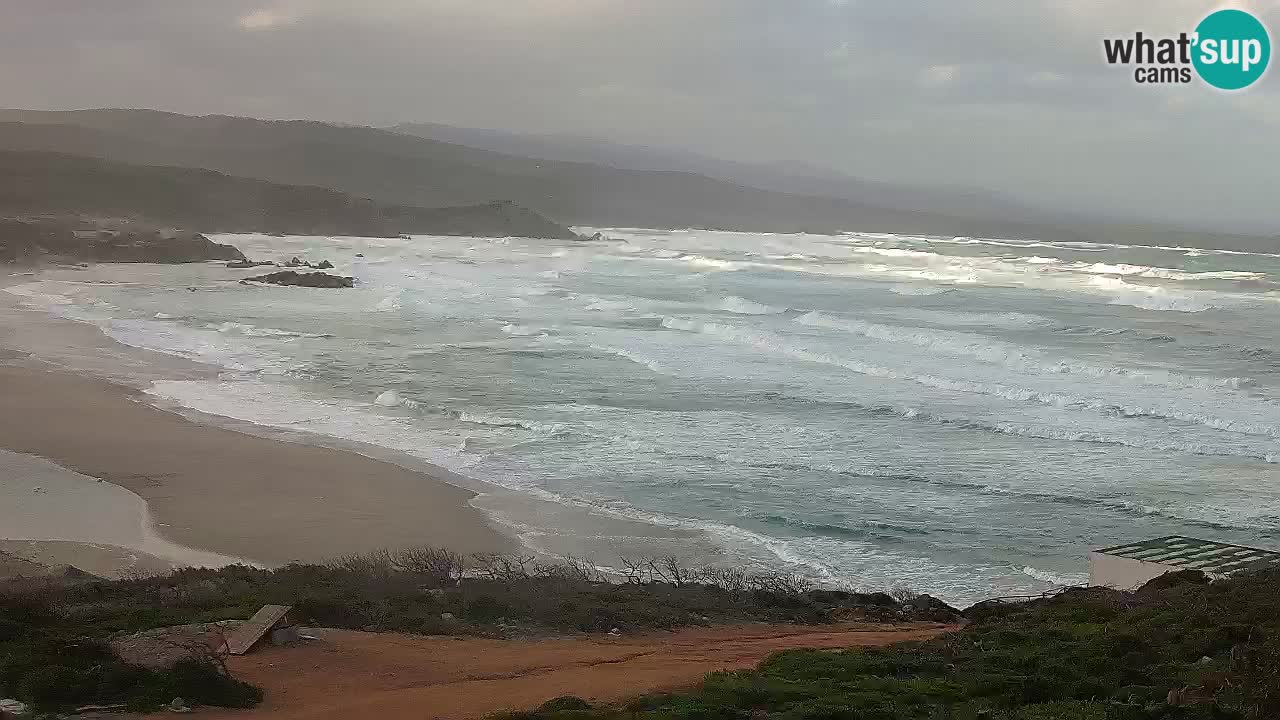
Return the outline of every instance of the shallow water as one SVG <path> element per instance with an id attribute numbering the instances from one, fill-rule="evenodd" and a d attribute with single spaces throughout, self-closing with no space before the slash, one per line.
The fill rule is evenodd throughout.
<path id="1" fill-rule="evenodd" d="M 1274 544 L 1280 534 L 1280 255 L 1111 245 L 859 234 L 833 236 L 603 230 L 618 241 L 585 243 L 421 237 L 402 239 L 226 237 L 254 257 L 328 259 L 359 280 L 356 290 L 338 292 L 238 285 L 232 279 L 252 274 L 211 266 L 120 270 L 115 282 L 39 281 L 8 289 L 26 302 L 97 324 L 119 341 L 218 364 L 228 370 L 220 380 L 157 381 L 151 393 L 201 411 L 387 446 L 507 489 L 503 496 L 479 500 L 533 546 L 555 553 L 614 555 L 659 547 L 613 517 L 663 527 L 664 550 L 708 560 L 786 569 L 860 587 L 907 586 L 959 602 L 1083 581 L 1089 548 L 1175 532 L 1249 544 Z"/>

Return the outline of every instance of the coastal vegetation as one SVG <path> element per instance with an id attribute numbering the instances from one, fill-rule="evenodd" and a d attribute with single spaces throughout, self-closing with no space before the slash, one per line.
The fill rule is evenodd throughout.
<path id="1" fill-rule="evenodd" d="M 1160 577 L 1133 594 L 1102 588 L 1073 588 L 1051 597 L 1023 603 L 982 603 L 964 611 L 969 623 L 964 629 L 923 643 L 840 651 L 793 650 L 776 654 L 753 671 L 713 673 L 695 691 L 644 696 L 622 706 L 591 709 L 565 699 L 536 711 L 508 716 L 508 720 L 784 719 L 935 720 L 1259 720 L 1280 717 L 1280 571 L 1209 583 L 1199 572 L 1189 571 Z"/>
<path id="2" fill-rule="evenodd" d="M 344 557 L 324 565 L 290 565 L 273 571 L 239 566 L 218 569 L 183 569 L 169 575 L 113 581 L 77 577 L 56 581 L 0 583 L 0 697 L 14 697 L 41 709 L 58 710 L 89 704 L 124 704 L 135 709 L 153 709 L 177 696 L 191 703 L 240 707 L 256 703 L 258 692 L 231 678 L 210 654 L 199 653 L 170 668 L 148 669 L 129 666 L 112 648 L 111 641 L 156 628 L 248 618 L 264 604 L 293 605 L 295 616 L 309 626 L 406 633 L 519 637 L 619 632 L 761 621 L 818 624 L 846 619 L 901 620 L 953 620 L 957 611 L 928 596 L 913 596 L 907 604 L 889 595 L 813 589 L 805 579 L 786 575 L 753 575 L 730 568 L 686 569 L 671 558 L 630 561 L 617 577 L 608 577 L 586 561 L 547 562 L 516 555 L 463 556 L 445 550 L 422 548 Z"/>
<path id="3" fill-rule="evenodd" d="M 886 622 L 917 620 L 960 621 L 960 613 L 933 598 L 904 591 L 888 594 L 814 589 L 802 578 L 780 575 L 753 576 L 730 568 L 686 569 L 672 559 L 632 560 L 610 577 L 582 560 L 551 563 L 513 555 L 462 556 L 427 548 L 345 557 L 323 565 L 291 565 L 273 571 L 246 567 L 180 570 L 169 575 L 108 582 L 94 579 L 9 585 L 0 595 L 0 696 L 15 697 L 46 711 L 88 704 L 119 704 L 145 711 L 179 696 L 192 703 L 241 707 L 256 703 L 260 692 L 232 678 L 213 655 L 196 654 L 166 669 L 133 667 L 115 653 L 112 642 L 147 629 L 247 617 L 264 604 L 290 604 L 305 624 L 350 629 L 507 638 L 585 633 L 612 633 L 759 621 L 816 624 L 859 619 Z M 643 696 L 618 706 L 593 707 L 579 698 L 563 697 L 507 720 L 805 719 L 852 718 L 882 720 L 1255 720 L 1280 717 L 1280 572 L 1260 573 L 1212 582 L 1196 571 L 1166 575 L 1131 593 L 1102 588 L 1073 588 L 1031 601 L 979 603 L 963 612 L 964 627 L 931 641 L 838 651 L 792 650 L 773 655 L 754 670 L 712 673 L 696 690 Z"/>

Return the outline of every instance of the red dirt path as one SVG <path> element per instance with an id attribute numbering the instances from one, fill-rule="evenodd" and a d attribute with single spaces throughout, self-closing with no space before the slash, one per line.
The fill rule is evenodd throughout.
<path id="1" fill-rule="evenodd" d="M 320 631 L 321 639 L 302 646 L 258 649 L 246 657 L 230 658 L 234 674 L 266 690 L 265 702 L 253 711 L 200 711 L 197 716 L 210 720 L 348 720 L 357 719 L 414 720 L 479 718 L 495 712 L 533 708 L 554 696 L 575 695 L 593 702 L 614 702 L 648 692 L 691 686 L 710 671 L 753 667 L 772 652 L 790 648 L 834 648 L 881 645 L 929 638 L 951 629 L 943 625 L 919 623 L 892 626 L 861 623 L 824 626 L 762 625 L 692 629 L 615 638 L 597 636 L 536 640 L 498 640 L 410 636 L 334 630 Z"/>

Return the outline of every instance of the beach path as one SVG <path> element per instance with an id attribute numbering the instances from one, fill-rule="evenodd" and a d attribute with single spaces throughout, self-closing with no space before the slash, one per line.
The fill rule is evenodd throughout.
<path id="1" fill-rule="evenodd" d="M 934 637 L 953 628 L 929 623 L 890 625 L 849 623 L 823 626 L 765 625 L 697 628 L 622 637 L 598 636 L 528 640 L 412 636 L 333 630 L 315 631 L 319 638 L 297 647 L 266 647 L 247 656 L 229 659 L 234 674 L 265 689 L 264 703 L 252 711 L 199 711 L 200 718 L 235 720 L 333 720 L 353 718 L 408 719 L 414 720 L 479 718 L 502 711 L 529 709 L 557 696 L 574 695 L 595 703 L 612 703 L 646 693 L 695 685 L 710 671 L 751 668 L 773 652 L 794 648 L 838 648 L 882 645 Z"/>

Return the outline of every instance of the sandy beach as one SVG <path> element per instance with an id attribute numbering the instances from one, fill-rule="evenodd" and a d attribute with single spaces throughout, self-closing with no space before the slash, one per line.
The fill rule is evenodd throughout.
<path id="1" fill-rule="evenodd" d="M 0 450 L 0 513 L 0 551 L 46 564 L 85 564 L 106 575 L 178 565 L 218 565 L 241 560 L 270 567 L 295 561 L 318 561 L 349 553 L 418 545 L 446 546 L 464 552 L 511 550 L 517 544 L 493 528 L 483 513 L 467 504 L 476 494 L 420 472 L 348 451 L 262 437 L 201 423 L 147 404 L 141 392 L 121 380 L 137 374 L 121 365 L 142 352 L 116 345 L 91 327 L 56 319 L 8 301 L 0 305 Z M 89 367 L 93 375 L 68 369 Z"/>

